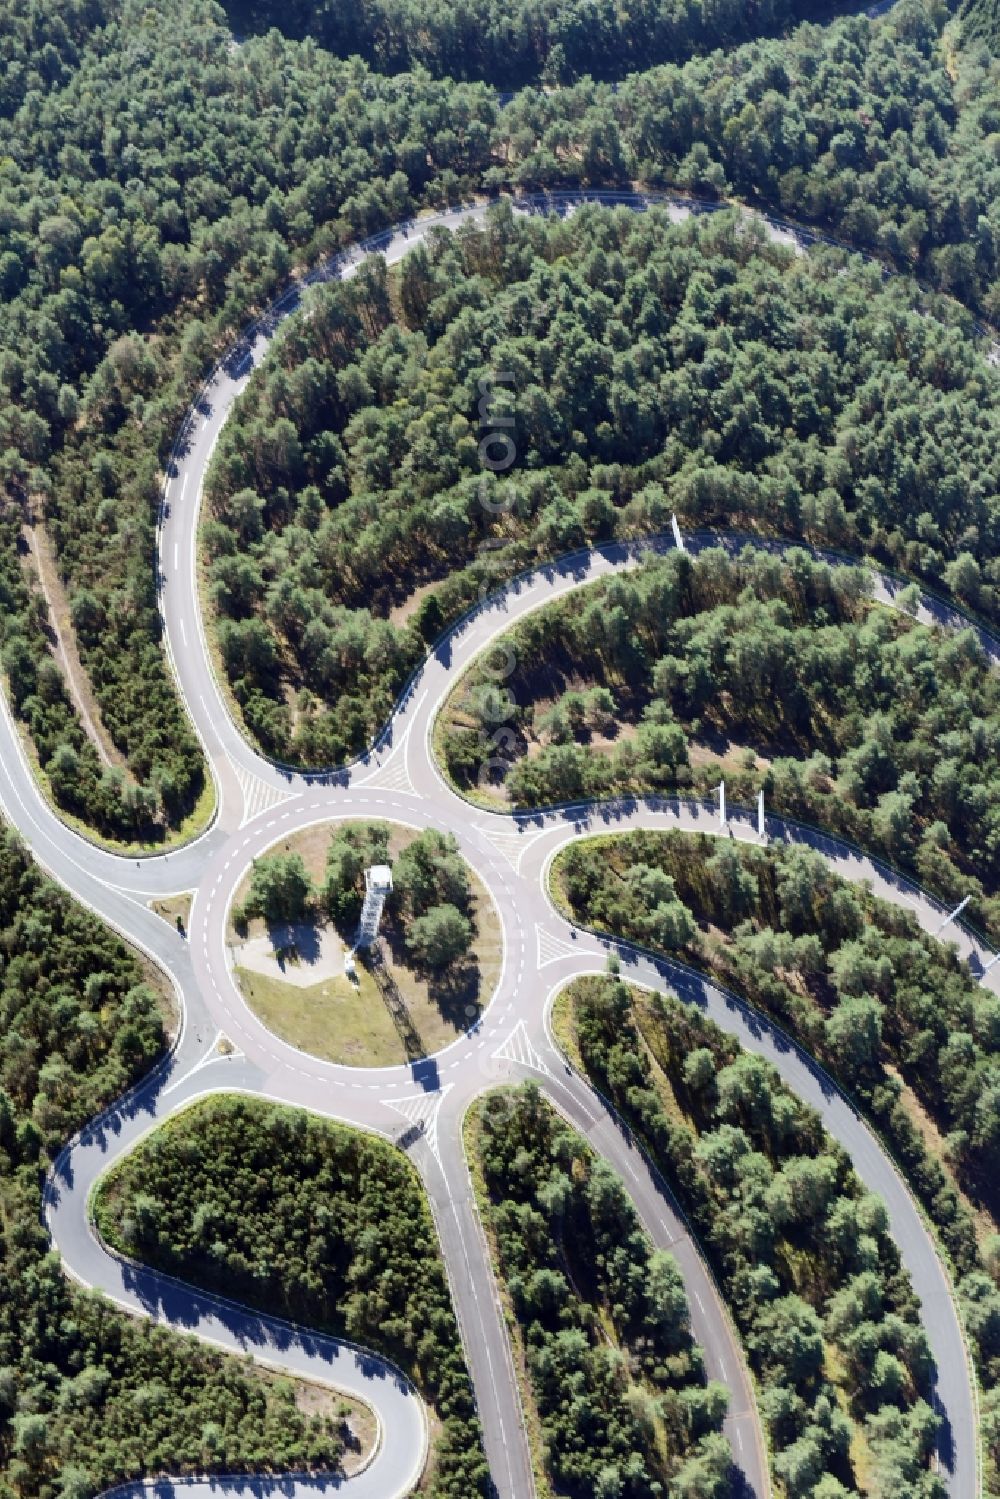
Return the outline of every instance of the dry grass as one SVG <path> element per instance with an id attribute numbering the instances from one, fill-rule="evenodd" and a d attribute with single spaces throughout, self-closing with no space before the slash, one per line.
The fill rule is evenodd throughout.
<path id="1" fill-rule="evenodd" d="M 307 1418 L 317 1417 L 333 1422 L 344 1444 L 342 1463 L 344 1473 L 350 1477 L 365 1465 L 373 1451 L 378 1435 L 378 1422 L 370 1407 L 335 1388 L 300 1377 L 281 1374 L 259 1365 L 251 1365 L 253 1372 L 264 1384 L 284 1383 L 292 1386 L 296 1408 Z"/>
<path id="2" fill-rule="evenodd" d="M 32 578 L 37 581 L 47 608 L 50 648 L 61 669 L 70 696 L 81 723 L 105 766 L 122 769 L 128 774 L 127 761 L 115 745 L 106 729 L 88 676 L 81 662 L 70 615 L 69 601 L 60 576 L 50 538 L 39 520 L 24 525 L 23 532 L 27 546 L 24 563 Z"/>
<path id="3" fill-rule="evenodd" d="M 178 919 L 185 933 L 188 929 L 194 896 L 193 892 L 185 892 L 149 902 L 150 909 L 168 923 L 172 928 L 178 929 Z"/>
<path id="4" fill-rule="evenodd" d="M 342 976 L 304 988 L 240 968 L 235 970 L 242 992 L 252 1011 L 281 1039 L 326 1061 L 362 1066 L 392 1065 L 406 1060 L 403 1045 L 371 975 L 358 966 L 359 985 L 355 985 Z"/>
<path id="5" fill-rule="evenodd" d="M 425 597 L 440 585 L 438 580 L 432 580 L 414 588 L 403 601 L 395 605 L 389 610 L 388 617 L 389 622 L 397 628 L 405 626 L 417 611 Z"/>
<path id="6" fill-rule="evenodd" d="M 972 1218 L 978 1244 L 982 1247 L 989 1238 L 1000 1232 L 1000 1225 L 987 1206 L 977 1202 L 965 1189 L 949 1161 L 944 1138 L 933 1119 L 910 1086 L 906 1083 L 898 1070 L 886 1063 L 885 1070 L 900 1086 L 900 1100 L 909 1118 L 922 1138 L 930 1157 L 939 1162 L 946 1176 L 967 1208 Z"/>

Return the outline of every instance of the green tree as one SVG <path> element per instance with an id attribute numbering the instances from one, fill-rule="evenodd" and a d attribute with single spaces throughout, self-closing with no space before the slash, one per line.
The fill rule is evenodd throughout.
<path id="1" fill-rule="evenodd" d="M 300 854 L 279 854 L 255 860 L 252 867 L 249 893 L 242 908 L 244 918 L 262 916 L 268 923 L 299 922 L 308 919 L 314 895 L 313 883 Z"/>
<path id="2" fill-rule="evenodd" d="M 409 923 L 405 936 L 406 946 L 417 962 L 423 966 L 438 971 L 449 968 L 468 952 L 472 942 L 472 927 L 468 918 L 452 904 L 445 903 L 432 906 L 423 914 Z"/>

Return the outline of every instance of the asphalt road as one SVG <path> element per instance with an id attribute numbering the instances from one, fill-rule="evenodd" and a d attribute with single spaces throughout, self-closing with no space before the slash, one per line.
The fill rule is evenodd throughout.
<path id="1" fill-rule="evenodd" d="M 504 1499 L 524 1499 L 535 1490 L 508 1340 L 462 1154 L 461 1120 L 472 1098 L 500 1081 L 531 1076 L 620 1172 L 651 1235 L 676 1255 L 709 1372 L 731 1390 L 726 1431 L 748 1495 L 769 1494 L 765 1445 L 741 1348 L 712 1280 L 669 1192 L 595 1091 L 567 1069 L 546 1028 L 547 1000 L 574 975 L 604 970 L 610 943 L 571 928 L 552 908 L 544 887 L 548 859 L 570 837 L 631 827 L 676 827 L 757 840 L 756 828 L 738 814 L 723 831 L 713 809 L 689 801 L 643 800 L 506 818 L 474 809 L 446 786 L 430 751 L 430 734 L 438 705 L 469 661 L 519 618 L 562 593 L 637 563 L 643 552 L 670 542 L 607 546 L 540 569 L 484 602 L 441 641 L 415 676 L 375 749 L 347 770 L 305 777 L 269 764 L 249 746 L 230 717 L 206 648 L 196 585 L 195 550 L 202 483 L 217 435 L 280 320 L 281 311 L 250 332 L 205 389 L 179 437 L 166 487 L 159 541 L 162 605 L 169 651 L 185 702 L 205 746 L 219 792 L 218 816 L 210 832 L 185 848 L 136 862 L 105 853 L 69 830 L 50 809 L 35 783 L 5 703 L 0 712 L 0 804 L 45 866 L 70 890 L 169 969 L 181 998 L 184 1023 L 176 1048 L 161 1070 L 67 1147 L 53 1172 L 46 1194 L 46 1220 L 68 1271 L 128 1307 L 286 1367 L 327 1379 L 370 1401 L 384 1437 L 368 1471 L 338 1486 L 346 1494 L 388 1498 L 408 1491 L 423 1459 L 424 1421 L 419 1400 L 399 1374 L 371 1356 L 209 1298 L 110 1254 L 95 1238 L 87 1214 L 87 1194 L 99 1175 L 151 1127 L 197 1095 L 232 1087 L 316 1111 L 395 1138 L 416 1123 L 420 1130 L 412 1152 L 429 1192 L 466 1347 L 497 1493 Z M 324 1063 L 281 1042 L 249 1011 L 232 977 L 225 939 L 227 907 L 251 860 L 284 836 L 318 821 L 368 815 L 452 831 L 495 900 L 504 935 L 504 966 L 495 994 L 479 1024 L 436 1057 L 410 1066 L 363 1070 Z M 776 1066 L 795 1092 L 818 1109 L 829 1132 L 847 1148 L 862 1180 L 887 1201 L 893 1231 L 918 1294 L 937 1373 L 938 1402 L 946 1427 L 939 1458 L 950 1495 L 964 1499 L 977 1493 L 976 1394 L 944 1268 L 908 1192 L 876 1140 L 820 1070 L 771 1023 L 694 975 L 622 949 L 624 973 L 646 984 L 669 984 Z M 924 929 L 935 934 L 947 912 L 917 887 L 823 833 L 768 819 L 768 835 L 817 847 L 839 872 L 914 912 Z M 393 262 L 438 223 L 450 228 L 483 215 L 482 205 L 420 220 L 383 238 L 382 251 Z M 187 942 L 145 907 L 151 895 L 195 890 Z M 962 927 L 945 931 L 979 974 L 993 955 Z M 964 622 L 935 599 L 922 600 L 921 616 L 946 628 Z M 891 605 L 897 584 L 875 573 L 874 595 Z M 323 274 L 351 273 L 361 257 L 352 254 Z M 1000 664 L 1000 644 L 980 634 L 994 667 Z M 275 1486 L 213 1480 L 213 1489 Z M 220 1033 L 236 1047 L 228 1058 L 215 1050 Z M 620 193 L 617 199 L 639 209 L 648 200 Z M 1000 993 L 1000 964 L 984 981 Z"/>

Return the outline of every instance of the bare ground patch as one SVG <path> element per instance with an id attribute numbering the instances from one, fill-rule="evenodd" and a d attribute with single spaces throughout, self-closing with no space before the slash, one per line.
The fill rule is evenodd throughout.
<path id="1" fill-rule="evenodd" d="M 80 658 L 70 615 L 69 601 L 62 583 L 49 536 L 38 518 L 31 516 L 23 523 L 22 532 L 26 546 L 22 561 L 38 585 L 46 607 L 48 621 L 46 630 L 52 655 L 59 665 L 76 712 L 104 765 L 128 773 L 127 762 L 112 740 L 105 726 L 87 674 Z"/>

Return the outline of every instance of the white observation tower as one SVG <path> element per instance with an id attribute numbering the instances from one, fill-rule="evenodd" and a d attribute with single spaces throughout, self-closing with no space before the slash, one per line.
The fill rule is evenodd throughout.
<path id="1" fill-rule="evenodd" d="M 376 938 L 386 898 L 392 890 L 391 866 L 387 865 L 371 866 L 365 870 L 365 879 L 366 891 L 356 941 L 356 948 L 369 947 Z"/>

